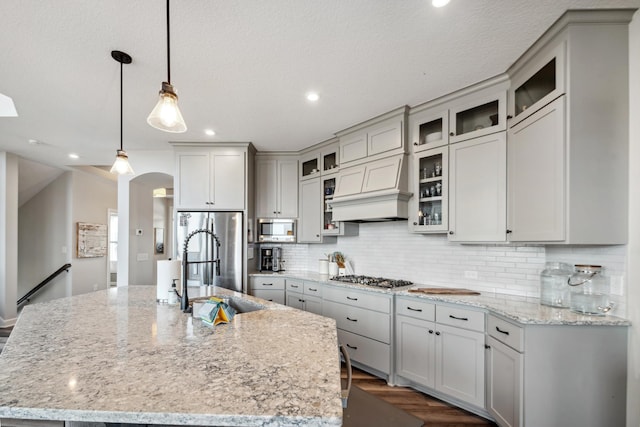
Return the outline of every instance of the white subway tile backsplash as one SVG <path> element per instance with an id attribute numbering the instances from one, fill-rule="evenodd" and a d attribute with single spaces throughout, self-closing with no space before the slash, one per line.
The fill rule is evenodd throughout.
<path id="1" fill-rule="evenodd" d="M 301 270 L 318 271 L 318 260 L 335 251 L 342 252 L 358 274 L 381 276 L 409 280 L 421 284 L 464 287 L 484 292 L 498 292 L 537 298 L 539 294 L 539 276 L 547 261 L 560 261 L 572 264 L 594 264 L 603 265 L 608 275 L 617 277 L 618 285 L 626 296 L 626 282 L 627 249 L 625 245 L 609 246 L 585 246 L 493 244 L 478 245 L 450 243 L 445 234 L 422 235 L 409 232 L 405 221 L 360 224 L 358 236 L 338 238 L 337 243 L 323 244 L 302 244 L 282 245 L 286 269 L 292 271 Z M 611 298 L 616 303 L 612 314 L 624 317 L 626 301 L 624 295 Z M 474 271 L 479 274 L 476 279 L 465 278 L 465 271 Z"/>

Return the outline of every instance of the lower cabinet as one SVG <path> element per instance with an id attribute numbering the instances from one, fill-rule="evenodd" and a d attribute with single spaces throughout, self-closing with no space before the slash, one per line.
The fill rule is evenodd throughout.
<path id="1" fill-rule="evenodd" d="M 258 276 L 249 278 L 249 294 L 259 298 L 281 304 L 285 305 L 285 279 L 281 277 L 270 277 L 266 276 L 264 277 Z"/>
<path id="2" fill-rule="evenodd" d="M 484 312 L 425 302 L 412 298 L 396 297 L 396 372 L 399 377 L 409 380 L 442 398 L 452 397 L 455 403 L 465 403 L 483 411 L 485 405 L 485 337 Z"/>
<path id="3" fill-rule="evenodd" d="M 593 427 L 625 425 L 627 395 L 626 390 L 627 364 L 627 326 L 516 324 L 493 314 L 488 317 L 487 385 L 487 410 L 500 427 L 568 426 Z"/>
<path id="4" fill-rule="evenodd" d="M 322 308 L 323 304 L 322 297 L 322 285 L 316 282 L 311 282 L 293 279 L 286 279 L 286 305 L 309 312 L 322 315 Z"/>
<path id="5" fill-rule="evenodd" d="M 339 342 L 347 347 L 351 360 L 361 367 L 377 375 L 390 379 L 393 373 L 393 355 L 391 350 L 393 317 L 393 295 L 373 292 L 361 291 L 343 287 L 325 286 L 323 290 L 323 315 L 335 319 L 337 325 Z"/>

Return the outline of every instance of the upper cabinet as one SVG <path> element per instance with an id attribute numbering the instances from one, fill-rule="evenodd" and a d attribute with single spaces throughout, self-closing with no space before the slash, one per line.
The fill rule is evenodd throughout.
<path id="1" fill-rule="evenodd" d="M 298 162 L 297 158 L 289 156 L 267 157 L 258 156 L 256 159 L 256 192 L 255 196 L 256 200 L 256 218 L 263 218 L 278 217 L 285 218 L 296 218 L 298 214 Z"/>
<path id="2" fill-rule="evenodd" d="M 246 206 L 246 199 L 248 143 L 241 146 L 202 146 L 176 145 L 176 189 L 175 196 L 177 209 L 209 210 L 244 210 Z"/>
<path id="3" fill-rule="evenodd" d="M 406 152 L 406 143 L 405 139 L 407 122 L 408 107 L 404 106 L 388 113 L 342 131 L 335 134 L 339 137 L 339 157 L 342 165 L 351 165 L 392 155 Z"/>
<path id="4" fill-rule="evenodd" d="M 497 77 L 466 88 L 449 95 L 433 100 L 411 109 L 409 120 L 412 151 L 416 153 L 441 146 L 487 135 L 505 130 L 507 121 L 507 90 L 509 86 L 507 76 L 504 74 Z"/>
<path id="5" fill-rule="evenodd" d="M 509 93 L 511 115 L 507 143 L 508 196 L 507 223 L 508 240 L 514 242 L 536 242 L 574 244 L 625 244 L 627 239 L 628 164 L 629 121 L 628 28 L 633 9 L 567 11 L 508 71 L 512 81 Z"/>

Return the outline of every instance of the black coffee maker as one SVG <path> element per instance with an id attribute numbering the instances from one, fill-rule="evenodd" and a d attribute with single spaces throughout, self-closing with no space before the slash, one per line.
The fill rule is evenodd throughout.
<path id="1" fill-rule="evenodd" d="M 277 272 L 282 270 L 281 249 L 276 247 L 274 248 L 261 248 L 260 265 L 260 271 L 272 271 Z"/>

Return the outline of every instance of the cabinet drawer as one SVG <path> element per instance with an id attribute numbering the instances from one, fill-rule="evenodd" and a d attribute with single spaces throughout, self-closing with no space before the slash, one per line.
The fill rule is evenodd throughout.
<path id="1" fill-rule="evenodd" d="M 485 315 L 483 312 L 464 309 L 462 308 L 438 305 L 436 309 L 436 323 L 444 324 L 467 329 L 481 332 L 485 332 Z"/>
<path id="2" fill-rule="evenodd" d="M 286 279 L 286 290 L 296 292 L 303 293 L 305 283 L 302 281 L 294 280 L 290 279 Z"/>
<path id="3" fill-rule="evenodd" d="M 378 311 L 385 313 L 390 313 L 391 299 L 389 295 L 382 295 L 366 292 L 355 291 L 348 288 L 340 288 L 328 286 L 323 291 L 324 299 L 367 309 Z"/>
<path id="4" fill-rule="evenodd" d="M 491 315 L 488 318 L 488 334 L 492 337 L 499 341 L 520 352 L 524 352 L 524 334 L 523 328 L 501 319 L 495 316 Z"/>
<path id="5" fill-rule="evenodd" d="M 316 282 L 304 282 L 304 294 L 307 295 L 321 297 L 322 295 L 322 285 Z"/>
<path id="6" fill-rule="evenodd" d="M 423 320 L 434 321 L 435 319 L 435 304 L 416 298 L 408 298 L 398 297 L 396 300 L 396 314 L 408 316 Z"/>
<path id="7" fill-rule="evenodd" d="M 339 343 L 345 345 L 351 359 L 357 362 L 368 366 L 386 374 L 390 374 L 390 346 L 340 329 L 337 332 Z"/>
<path id="8" fill-rule="evenodd" d="M 390 343 L 390 316 L 386 314 L 325 300 L 323 303 L 323 315 L 335 319 L 338 328 L 380 341 L 386 343 Z"/>
<path id="9" fill-rule="evenodd" d="M 256 289 L 251 291 L 251 295 L 269 301 L 284 305 L 285 303 L 285 294 L 283 290 L 263 289 Z"/>
<path id="10" fill-rule="evenodd" d="M 272 289 L 285 290 L 285 282 L 284 278 L 270 277 L 253 277 L 250 281 L 250 289 Z"/>

